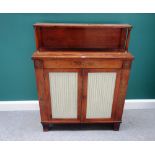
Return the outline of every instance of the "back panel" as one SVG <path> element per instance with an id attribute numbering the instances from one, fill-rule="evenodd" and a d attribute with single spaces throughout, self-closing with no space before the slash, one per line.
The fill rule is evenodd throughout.
<path id="1" fill-rule="evenodd" d="M 36 25 L 35 27 L 36 35 L 37 49 L 40 51 L 44 51 L 49 50 L 47 51 L 64 50 L 81 50 L 88 51 L 95 50 L 99 51 L 110 50 L 124 51 L 126 49 L 126 45 L 128 32 L 128 27 L 123 27 L 115 25 L 113 26 L 108 26 L 103 24 L 93 26 L 91 25 L 87 25 L 70 25 L 67 24 L 63 25 L 55 25 L 51 24 L 53 25 Z"/>

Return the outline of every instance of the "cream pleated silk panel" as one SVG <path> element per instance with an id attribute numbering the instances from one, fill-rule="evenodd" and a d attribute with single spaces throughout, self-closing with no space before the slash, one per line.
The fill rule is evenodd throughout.
<path id="1" fill-rule="evenodd" d="M 111 116 L 113 99 L 114 95 L 115 84 L 116 78 L 116 73 L 114 72 L 97 72 L 93 73 L 88 73 L 88 90 L 87 105 L 87 109 L 86 118 L 110 118 Z"/>
<path id="2" fill-rule="evenodd" d="M 77 118 L 77 104 L 78 86 L 78 73 L 74 72 L 51 72 L 50 74 L 49 72 L 50 85 L 50 89 L 52 108 L 52 118 Z"/>

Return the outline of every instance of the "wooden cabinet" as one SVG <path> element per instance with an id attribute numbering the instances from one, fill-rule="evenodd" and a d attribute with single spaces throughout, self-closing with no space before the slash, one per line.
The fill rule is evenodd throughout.
<path id="1" fill-rule="evenodd" d="M 131 64 L 133 57 L 128 51 L 128 45 L 131 26 L 129 25 L 124 25 L 84 24 L 47 24 L 42 23 L 38 24 L 35 24 L 36 44 L 37 49 L 34 53 L 32 57 L 34 61 L 40 109 L 41 121 L 44 131 L 48 131 L 49 127 L 49 124 L 54 124 L 58 123 L 62 124 L 67 123 L 112 123 L 114 126 L 114 130 L 118 130 L 121 121 L 128 82 Z"/>

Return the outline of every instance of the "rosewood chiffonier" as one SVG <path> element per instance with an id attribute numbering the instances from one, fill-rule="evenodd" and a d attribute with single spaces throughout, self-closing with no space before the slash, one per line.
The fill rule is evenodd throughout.
<path id="1" fill-rule="evenodd" d="M 32 57 L 34 64 L 36 77 L 40 111 L 41 121 L 44 131 L 48 131 L 51 124 L 62 124 L 66 123 L 70 124 L 79 123 L 108 123 L 112 124 L 114 130 L 118 130 L 121 122 L 125 99 L 133 56 L 128 51 L 130 33 L 132 26 L 127 24 L 65 24 L 43 23 L 34 24 L 36 44 L 36 50 Z"/>

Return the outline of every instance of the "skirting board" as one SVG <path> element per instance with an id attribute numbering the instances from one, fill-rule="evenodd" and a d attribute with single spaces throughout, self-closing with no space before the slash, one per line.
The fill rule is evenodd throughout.
<path id="1" fill-rule="evenodd" d="M 39 105 L 37 100 L 28 101 L 30 100 L 26 101 L 0 101 L 0 111 L 17 111 L 34 110 L 39 110 Z M 126 100 L 125 103 L 125 109 L 155 109 L 155 99 L 129 99 L 131 100 Z"/>

